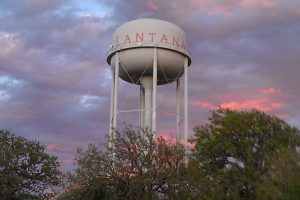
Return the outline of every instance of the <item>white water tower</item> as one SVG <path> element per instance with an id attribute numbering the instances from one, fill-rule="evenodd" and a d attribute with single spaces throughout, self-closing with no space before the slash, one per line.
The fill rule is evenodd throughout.
<path id="1" fill-rule="evenodd" d="M 157 85 L 162 85 L 177 81 L 176 88 L 176 120 L 178 131 L 179 129 L 180 117 L 179 101 L 180 97 L 179 88 L 180 90 L 180 79 L 183 74 L 184 76 L 184 142 L 187 143 L 188 121 L 188 67 L 191 63 L 191 58 L 188 52 L 187 44 L 185 34 L 182 29 L 172 23 L 166 21 L 155 19 L 137 19 L 126 23 L 117 28 L 113 36 L 113 41 L 107 56 L 107 62 L 112 68 L 112 84 L 111 95 L 110 118 L 110 137 L 114 137 L 114 131 L 117 127 L 117 116 L 120 111 L 118 109 L 118 98 L 119 78 L 132 84 L 140 85 L 140 104 L 138 110 L 140 114 L 140 127 L 145 128 L 147 127 L 156 133 L 156 103 Z M 179 130 L 178 132 L 177 140 L 179 138 Z"/>

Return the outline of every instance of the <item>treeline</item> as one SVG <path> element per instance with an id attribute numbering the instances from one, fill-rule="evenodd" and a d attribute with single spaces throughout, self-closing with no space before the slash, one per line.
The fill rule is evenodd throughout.
<path id="1" fill-rule="evenodd" d="M 278 118 L 259 111 L 242 112 L 220 109 L 213 112 L 207 124 L 194 128 L 194 136 L 189 140 L 190 146 L 186 149 L 182 144 L 166 140 L 162 137 L 156 138 L 149 130 L 135 130 L 128 128 L 116 132 L 115 136 L 111 142 L 115 145 L 104 149 L 91 143 L 86 150 L 78 149 L 75 160 L 77 168 L 72 172 L 64 175 L 59 172 L 56 158 L 42 153 L 37 156 L 33 154 L 19 153 L 16 149 L 23 148 L 21 143 L 27 147 L 33 145 L 43 152 L 43 148 L 36 142 L 23 140 L 16 145 L 12 144 L 21 138 L 9 134 L 8 131 L 1 131 L 0 192 L 1 199 L 46 199 L 53 195 L 58 200 L 138 199 L 296 199 L 300 199 L 300 131 Z M 25 176 L 24 174 L 31 172 L 33 176 Z"/>

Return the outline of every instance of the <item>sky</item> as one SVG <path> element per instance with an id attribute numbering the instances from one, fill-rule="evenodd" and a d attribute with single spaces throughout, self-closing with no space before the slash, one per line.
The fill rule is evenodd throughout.
<path id="1" fill-rule="evenodd" d="M 300 127 L 300 0 L 139 0 L 0 0 L 0 129 L 9 129 L 17 135 L 40 142 L 50 154 L 57 156 L 64 170 L 72 170 L 76 148 L 86 148 L 89 143 L 107 144 L 105 136 L 108 132 L 111 82 L 111 68 L 106 62 L 106 54 L 109 48 L 114 30 L 123 23 L 137 18 L 154 18 L 166 20 L 176 24 L 185 31 L 192 62 L 189 71 L 189 133 L 193 134 L 193 127 L 206 123 L 211 111 L 219 107 L 241 110 L 257 109 L 279 117 L 294 126 Z M 175 83 L 158 87 L 157 101 L 158 115 L 157 125 L 159 134 L 173 136 L 175 132 Z M 138 86 L 121 81 L 119 98 L 123 99 L 119 103 L 120 110 L 138 108 Z M 137 113 L 120 114 L 119 123 L 121 128 L 125 122 L 137 125 Z"/>

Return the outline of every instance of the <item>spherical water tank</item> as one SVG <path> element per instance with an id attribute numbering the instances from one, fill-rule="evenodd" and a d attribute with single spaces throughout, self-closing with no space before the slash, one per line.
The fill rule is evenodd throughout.
<path id="1" fill-rule="evenodd" d="M 190 65 L 191 61 L 190 54 L 189 56 L 185 34 L 182 29 L 172 23 L 166 21 L 155 19 L 138 19 L 126 23 L 120 26 L 114 33 L 113 38 L 113 42 L 107 56 L 107 61 L 114 69 L 115 65 L 115 56 L 116 52 L 119 52 L 119 58 L 120 62 L 119 73 L 120 78 L 128 82 L 138 84 L 141 76 L 152 75 L 153 67 L 153 52 L 154 47 L 157 47 L 157 84 L 164 84 L 169 83 L 177 79 L 183 74 L 183 70 L 185 57 L 188 57 L 188 64 Z"/>

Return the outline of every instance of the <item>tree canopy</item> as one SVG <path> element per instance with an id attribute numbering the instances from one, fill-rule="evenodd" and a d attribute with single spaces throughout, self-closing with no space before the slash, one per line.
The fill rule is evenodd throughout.
<path id="1" fill-rule="evenodd" d="M 152 199 L 182 199 L 185 194 L 181 192 L 186 181 L 182 175 L 181 169 L 184 165 L 184 147 L 180 144 L 172 144 L 167 142 L 164 138 L 160 137 L 156 140 L 151 132 L 145 129 L 143 130 L 135 131 L 129 128 L 125 128 L 122 132 L 116 132 L 116 136 L 113 140 L 114 146 L 102 150 L 91 143 L 87 150 L 78 149 L 76 160 L 78 167 L 73 175 L 70 176 L 71 183 L 69 186 L 70 190 L 61 196 L 60 199 Z"/>
<path id="2" fill-rule="evenodd" d="M 12 200 L 17 199 L 28 200 L 39 199 L 43 200 L 54 196 L 54 187 L 60 183 L 61 179 L 61 174 L 58 168 L 59 164 L 56 157 L 48 155 L 45 151 L 44 147 L 37 142 L 28 140 L 22 137 L 18 137 L 7 130 L 0 130 L 0 197 L 4 200 Z"/>
<path id="3" fill-rule="evenodd" d="M 194 128 L 195 136 L 193 140 L 195 145 L 190 162 L 190 169 L 192 184 L 197 186 L 197 195 L 203 199 L 282 199 L 283 191 L 294 185 L 285 184 L 287 183 L 286 169 L 290 169 L 288 173 L 290 173 L 289 180 L 292 183 L 299 184 L 300 173 L 299 154 L 295 149 L 300 146 L 300 137 L 298 129 L 290 126 L 285 122 L 277 117 L 271 116 L 259 111 L 243 112 L 234 111 L 226 109 L 220 109 L 213 112 L 208 124 Z M 276 198 L 274 191 L 279 191 Z M 299 194 L 300 188 L 297 189 Z"/>
<path id="4" fill-rule="evenodd" d="M 300 199 L 300 133 L 298 129 L 289 125 L 279 118 L 254 110 L 250 112 L 236 111 L 224 109 L 213 111 L 208 123 L 194 129 L 195 133 L 190 142 L 195 144 L 193 148 L 186 150 L 181 144 L 168 142 L 163 138 L 154 139 L 154 134 L 145 129 L 135 131 L 129 128 L 116 132 L 116 137 L 111 141 L 115 146 L 102 148 L 90 143 L 87 150 L 78 149 L 76 160 L 77 168 L 73 174 L 69 174 L 68 186 L 65 191 L 58 199 L 62 200 L 69 199 L 95 200 L 102 199 L 203 199 L 209 200 L 214 199 Z"/>

